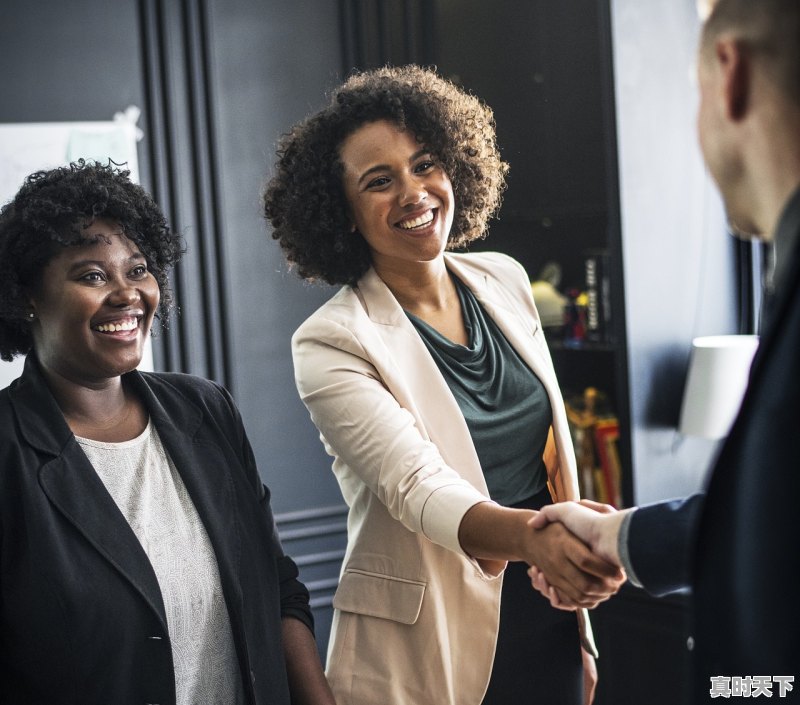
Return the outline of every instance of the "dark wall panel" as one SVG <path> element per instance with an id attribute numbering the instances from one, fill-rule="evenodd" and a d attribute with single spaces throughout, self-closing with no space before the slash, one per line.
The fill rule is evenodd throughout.
<path id="1" fill-rule="evenodd" d="M 137 22 L 138 3 L 134 0 L 118 0 L 112 3 L 95 0 L 76 0 L 69 3 L 50 1 L 3 0 L 0 27 L 0 53 L 3 76 L 3 98 L 0 102 L 0 122 L 16 122 L 62 120 L 106 120 L 129 104 L 142 105 L 141 52 Z"/>

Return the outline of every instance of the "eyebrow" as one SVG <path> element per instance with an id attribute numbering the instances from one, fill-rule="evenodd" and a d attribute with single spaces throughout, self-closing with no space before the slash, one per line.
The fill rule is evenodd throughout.
<path id="1" fill-rule="evenodd" d="M 367 177 L 373 173 L 390 169 L 389 165 L 383 164 L 378 164 L 367 169 L 359 178 L 357 184 L 360 185 Z M 409 162 L 413 162 L 423 155 L 430 153 L 430 150 L 426 148 L 422 148 L 410 156 Z"/>
<path id="2" fill-rule="evenodd" d="M 104 260 L 85 259 L 77 261 L 70 266 L 69 272 L 89 266 L 96 266 L 102 268 L 106 265 Z M 137 253 L 130 256 L 126 261 L 131 264 L 146 261 L 146 257 L 141 253 Z"/>

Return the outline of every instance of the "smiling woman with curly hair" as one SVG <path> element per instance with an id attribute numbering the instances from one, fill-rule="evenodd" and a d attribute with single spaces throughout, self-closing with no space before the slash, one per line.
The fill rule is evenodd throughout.
<path id="1" fill-rule="evenodd" d="M 281 141 L 277 171 L 265 190 L 265 213 L 287 258 L 303 278 L 346 285 L 302 325 L 292 338 L 297 388 L 333 459 L 333 469 L 349 508 L 348 545 L 336 594 L 327 671 L 338 701 L 352 705 L 431 703 L 470 705 L 529 702 L 539 694 L 550 705 L 581 705 L 592 700 L 595 677 L 591 631 L 583 609 L 576 615 L 555 609 L 532 592 L 526 564 L 536 564 L 570 606 L 591 607 L 618 589 L 623 573 L 597 558 L 557 523 L 535 531 L 527 523 L 545 503 L 578 498 L 575 460 L 563 404 L 525 272 L 505 255 L 448 253 L 485 234 L 488 218 L 498 210 L 507 167 L 498 154 L 491 109 L 429 69 L 412 66 L 360 72 L 335 90 L 328 106 L 290 131 Z"/>
<path id="2" fill-rule="evenodd" d="M 5 359 L 26 353 L 23 374 L 0 394 L 0 705 L 76 705 L 80 703 L 205 703 L 334 705 L 315 644 L 308 592 L 298 579 L 297 565 L 282 552 L 269 503 L 270 493 L 261 481 L 239 413 L 229 393 L 216 383 L 186 374 L 138 371 L 156 311 L 166 310 L 167 271 L 181 253 L 181 238 L 170 229 L 156 202 L 121 169 L 82 161 L 31 175 L 0 213 L 0 351 Z"/>

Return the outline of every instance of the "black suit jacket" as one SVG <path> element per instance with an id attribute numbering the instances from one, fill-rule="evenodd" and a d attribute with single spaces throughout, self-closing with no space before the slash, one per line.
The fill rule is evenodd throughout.
<path id="1" fill-rule="evenodd" d="M 0 393 L 0 703 L 54 705 L 77 703 L 113 705 L 171 704 L 175 702 L 173 664 L 165 613 L 157 578 L 138 540 L 74 438 L 45 383 L 33 354 L 29 356 L 22 377 Z M 269 493 L 261 483 L 238 411 L 226 391 L 213 383 L 189 375 L 132 373 L 125 377 L 143 399 L 165 447 L 176 466 L 204 524 L 216 554 L 247 703 L 290 703 L 281 642 L 281 618 L 292 615 L 312 627 L 307 590 L 297 580 L 296 565 L 282 553 L 269 504 Z"/>
<path id="2" fill-rule="evenodd" d="M 800 699 L 800 514 L 800 189 L 790 201 L 779 225 L 798 234 L 781 279 L 765 311 L 763 332 L 741 409 L 715 463 L 705 498 L 695 497 L 682 503 L 664 503 L 639 509 L 630 521 L 629 548 L 632 565 L 645 588 L 657 594 L 688 584 L 692 585 L 696 676 L 692 693 L 697 702 L 710 702 L 710 676 L 795 676 L 793 698 Z M 772 697 L 779 696 L 775 685 Z"/>

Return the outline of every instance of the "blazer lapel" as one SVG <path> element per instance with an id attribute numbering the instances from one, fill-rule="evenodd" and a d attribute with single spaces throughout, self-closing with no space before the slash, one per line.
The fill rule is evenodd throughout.
<path id="1" fill-rule="evenodd" d="M 199 438 L 198 432 L 203 423 L 204 411 L 172 387 L 157 395 L 148 383 L 151 378 L 136 373 L 134 384 L 145 400 L 152 419 L 166 451 L 177 469 L 205 529 L 214 550 L 231 618 L 241 613 L 242 594 L 239 579 L 240 533 L 238 527 L 238 513 L 235 507 L 227 460 L 222 450 L 215 444 Z"/>
<path id="2" fill-rule="evenodd" d="M 45 493 L 53 504 L 106 560 L 110 562 L 120 573 L 137 590 L 158 616 L 166 632 L 167 628 L 166 617 L 159 585 L 149 560 L 135 534 L 123 516 L 78 444 L 74 439 L 61 455 L 40 468 L 40 483 Z"/>
<path id="3" fill-rule="evenodd" d="M 419 335 L 390 291 L 374 270 L 370 269 L 359 282 L 357 292 L 382 341 L 382 345 L 369 346 L 373 361 L 393 395 L 420 421 L 420 432 L 438 446 L 446 462 L 482 493 L 488 496 L 488 488 L 467 426 L 457 402 Z"/>
<path id="4" fill-rule="evenodd" d="M 120 573 L 142 596 L 158 616 L 165 630 L 167 625 L 160 589 L 152 567 L 137 538 L 75 439 L 42 376 L 34 356 L 29 354 L 22 377 L 13 385 L 10 396 L 22 435 L 31 446 L 52 458 L 42 464 L 39 470 L 39 482 L 45 494 L 54 506 L 97 551 L 117 569 Z"/>
<path id="5" fill-rule="evenodd" d="M 553 388 L 554 381 L 549 360 L 534 339 L 532 329 L 507 302 L 505 297 L 496 290 L 485 274 L 464 266 L 458 258 L 451 256 L 446 256 L 448 268 L 462 280 L 473 292 L 486 311 L 495 322 L 513 347 L 543 383 L 553 401 Z"/>
<path id="6" fill-rule="evenodd" d="M 571 469 L 574 465 L 574 452 L 561 391 L 545 343 L 536 341 L 536 323 L 532 318 L 521 313 L 509 299 L 507 294 L 496 285 L 494 281 L 479 269 L 469 265 L 457 256 L 446 255 L 448 268 L 462 280 L 473 292 L 481 304 L 517 352 L 543 384 L 550 401 L 553 421 L 552 430 L 545 452 L 545 461 L 551 486 L 551 493 L 556 500 L 574 499 L 578 497 L 577 479 Z"/>
<path id="7" fill-rule="evenodd" d="M 44 492 L 55 507 L 120 574 L 134 587 L 157 614 L 165 631 L 167 624 L 160 588 L 149 560 L 137 538 L 75 439 L 41 376 L 35 359 L 29 355 L 23 375 L 14 386 L 11 396 L 23 435 L 28 443 L 53 457 L 39 469 L 40 483 Z M 241 591 L 238 580 L 239 536 L 225 457 L 218 445 L 196 441 L 197 430 L 202 426 L 203 411 L 173 388 L 157 397 L 144 375 L 134 371 L 127 378 L 143 399 L 166 450 L 179 472 L 214 547 L 229 609 L 234 614 L 241 614 Z"/>

